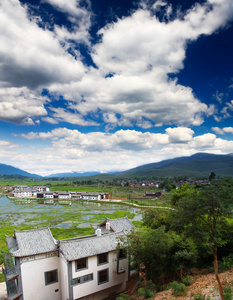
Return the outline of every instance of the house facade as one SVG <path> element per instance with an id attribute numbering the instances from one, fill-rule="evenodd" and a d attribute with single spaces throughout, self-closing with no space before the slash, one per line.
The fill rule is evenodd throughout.
<path id="1" fill-rule="evenodd" d="M 119 237 L 134 229 L 132 223 L 126 218 L 119 218 L 121 219 L 107 220 L 100 224 L 92 225 L 96 233 L 90 236 L 61 240 L 55 240 L 52 235 L 49 228 L 38 229 L 25 231 L 15 231 L 13 237 L 6 237 L 7 246 L 14 260 L 13 267 L 6 269 L 5 274 L 9 299 L 22 300 L 75 300 L 82 299 L 91 300 L 114 299 L 116 295 L 124 291 L 130 274 L 128 259 L 124 254 L 122 250 L 118 250 Z M 12 286 L 14 284 L 14 293 L 11 295 Z M 14 274 L 14 276 L 9 277 L 9 274 Z"/>

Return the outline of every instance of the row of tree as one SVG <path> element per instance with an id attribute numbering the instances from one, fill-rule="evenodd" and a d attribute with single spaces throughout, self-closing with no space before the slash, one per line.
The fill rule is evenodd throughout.
<path id="1" fill-rule="evenodd" d="M 210 184 L 203 187 L 197 190 L 191 184 L 186 184 L 173 192 L 172 201 L 173 209 L 164 211 L 154 210 L 147 210 L 144 214 L 143 223 L 145 227 L 143 229 L 137 230 L 128 235 L 127 240 L 123 241 L 124 246 L 130 255 L 135 258 L 139 268 L 145 267 L 146 278 L 162 281 L 171 273 L 178 273 L 182 279 L 183 270 L 193 267 L 197 267 L 202 268 L 213 263 L 216 279 L 217 280 L 221 299 L 223 299 L 223 290 L 222 285 L 219 279 L 218 262 L 218 253 L 220 258 L 226 257 L 232 254 L 233 250 L 233 216 L 232 212 L 233 204 L 233 179 L 225 179 L 223 180 L 212 180 Z"/>

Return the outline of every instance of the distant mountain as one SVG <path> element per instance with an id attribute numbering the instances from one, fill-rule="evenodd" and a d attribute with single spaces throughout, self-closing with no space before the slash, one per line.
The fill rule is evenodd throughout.
<path id="1" fill-rule="evenodd" d="M 45 177 L 49 178 L 64 177 L 84 177 L 98 175 L 102 174 L 99 172 L 86 172 L 82 173 L 72 172 L 70 173 L 60 173 L 52 174 Z"/>
<path id="2" fill-rule="evenodd" d="M 164 160 L 160 162 L 147 164 L 122 172 L 116 174 L 114 175 L 121 176 L 137 176 L 141 177 L 144 176 L 148 177 L 155 176 L 208 176 L 211 172 L 215 172 L 216 175 L 223 176 L 233 176 L 233 154 L 224 155 L 220 155 L 204 153 L 198 153 L 188 157 L 180 157 L 172 159 Z"/>
<path id="3" fill-rule="evenodd" d="M 36 174 L 32 174 L 22 170 L 18 168 L 16 168 L 12 166 L 4 164 L 0 164 L 0 175 L 19 175 L 27 177 L 36 178 L 42 177 Z"/>

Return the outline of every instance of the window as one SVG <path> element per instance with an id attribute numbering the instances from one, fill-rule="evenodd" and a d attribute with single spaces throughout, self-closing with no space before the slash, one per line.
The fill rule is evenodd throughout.
<path id="1" fill-rule="evenodd" d="M 120 261 L 121 259 L 125 259 L 127 257 L 126 252 L 126 250 L 120 249 L 119 252 L 119 257 Z"/>
<path id="2" fill-rule="evenodd" d="M 83 270 L 83 269 L 87 269 L 88 268 L 87 259 L 87 258 L 84 258 L 76 260 L 76 271 Z"/>
<path id="3" fill-rule="evenodd" d="M 53 284 L 54 283 L 58 282 L 58 275 L 57 268 L 56 270 L 52 270 L 52 271 L 45 272 L 45 285 Z"/>
<path id="4" fill-rule="evenodd" d="M 98 265 L 99 265 L 103 264 L 108 263 L 108 253 L 101 253 L 103 254 L 99 254 L 98 257 Z"/>
<path id="5" fill-rule="evenodd" d="M 93 280 L 93 274 L 94 273 L 83 276 L 84 282 L 90 281 Z"/>
<path id="6" fill-rule="evenodd" d="M 76 278 L 75 278 L 71 280 L 71 285 L 81 284 L 80 283 L 80 277 Z"/>
<path id="7" fill-rule="evenodd" d="M 75 278 L 71 280 L 71 285 L 75 285 L 80 284 L 93 280 L 93 273 L 90 274 L 89 274 L 79 277 Z"/>
<path id="8" fill-rule="evenodd" d="M 108 282 L 109 280 L 109 270 L 107 269 L 105 269 L 98 272 L 98 284 L 102 284 Z"/>

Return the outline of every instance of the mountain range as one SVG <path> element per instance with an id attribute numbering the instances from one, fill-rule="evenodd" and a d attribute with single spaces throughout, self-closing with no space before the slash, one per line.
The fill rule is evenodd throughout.
<path id="1" fill-rule="evenodd" d="M 155 163 L 147 164 L 122 172 L 117 173 L 118 176 L 137 176 L 141 177 L 144 176 L 148 177 L 155 176 L 160 176 L 165 177 L 170 176 L 172 177 L 177 176 L 200 177 L 207 177 L 212 172 L 220 176 L 233 176 L 233 154 L 221 155 L 212 154 L 204 153 L 197 153 L 191 156 L 179 157 L 172 159 L 165 160 Z"/>
<path id="2" fill-rule="evenodd" d="M 172 177 L 177 176 L 200 177 L 206 177 L 212 172 L 219 176 L 233 176 L 233 154 L 222 155 L 203 153 L 198 153 L 191 156 L 179 157 L 171 159 L 165 160 L 159 162 L 147 164 L 131 169 L 122 172 L 103 174 L 96 172 L 90 172 L 80 173 L 76 172 L 51 174 L 45 178 L 58 177 L 86 177 L 95 176 L 95 178 L 99 176 L 103 177 L 104 175 L 110 177 L 108 178 L 115 177 L 150 177 L 155 176 L 166 177 L 170 176 Z M 18 175 L 35 178 L 41 178 L 43 177 L 36 174 L 32 174 L 22 170 L 9 165 L 4 164 L 0 164 L 0 175 Z"/>

